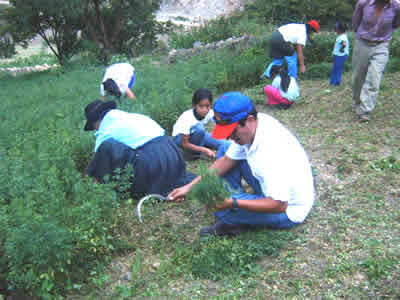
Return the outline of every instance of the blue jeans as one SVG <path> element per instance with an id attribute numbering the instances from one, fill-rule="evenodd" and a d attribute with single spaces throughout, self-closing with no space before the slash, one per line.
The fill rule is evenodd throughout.
<path id="1" fill-rule="evenodd" d="M 343 71 L 345 62 L 347 58 L 347 55 L 341 56 L 334 55 L 334 62 L 330 79 L 330 84 L 335 85 L 340 85 Z"/>
<path id="2" fill-rule="evenodd" d="M 294 52 L 294 54 L 290 56 L 284 56 L 282 60 L 282 58 L 274 58 L 273 60 L 268 66 L 264 73 L 266 77 L 270 78 L 271 74 L 270 73 L 272 66 L 275 65 L 282 66 L 284 60 L 287 62 L 288 66 L 288 74 L 293 77 L 297 79 L 298 68 L 297 65 L 297 52 Z"/>
<path id="3" fill-rule="evenodd" d="M 211 137 L 211 134 L 206 131 L 204 126 L 202 123 L 198 123 L 190 129 L 190 134 L 189 141 L 191 144 L 198 145 L 198 146 L 210 148 L 218 150 L 220 146 L 228 142 L 225 140 L 218 140 Z M 174 141 L 178 146 L 182 146 L 182 134 L 178 134 L 178 135 L 174 137 Z"/>
<path id="4" fill-rule="evenodd" d="M 298 224 L 288 219 L 286 213 L 266 213 L 254 212 L 242 209 L 235 210 L 230 209 L 216 212 L 216 217 L 221 221 L 228 224 L 243 224 L 261 227 L 267 227 L 279 229 L 285 229 L 293 227 Z M 265 198 L 258 180 L 253 175 L 247 160 L 239 160 L 237 166 L 224 175 L 224 179 L 228 182 L 232 190 L 235 190 L 235 194 L 231 195 L 232 198 L 248 200 L 256 200 L 261 198 Z M 241 177 L 252 187 L 256 194 L 249 194 L 244 191 L 241 184 Z M 229 146 L 225 144 L 218 150 L 217 159 L 225 154 Z"/>

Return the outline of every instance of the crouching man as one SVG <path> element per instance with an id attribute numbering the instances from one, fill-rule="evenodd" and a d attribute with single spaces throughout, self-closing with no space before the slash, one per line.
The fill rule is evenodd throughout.
<path id="1" fill-rule="evenodd" d="M 277 120 L 266 114 L 257 112 L 249 97 L 237 92 L 230 92 L 221 96 L 213 105 L 216 124 L 211 136 L 218 139 L 230 138 L 233 143 L 220 148 L 215 162 L 209 168 L 216 169 L 218 174 L 226 179 L 232 189 L 238 192 L 216 207 L 216 224 L 200 229 L 200 235 L 233 235 L 251 227 L 267 227 L 281 229 L 293 227 L 303 222 L 311 210 L 314 200 L 314 186 L 312 172 L 308 157 L 298 140 Z M 171 192 L 168 196 L 176 201 L 182 201 L 193 185 L 201 180 L 200 175 L 190 183 Z M 253 188 L 254 194 L 247 193 L 243 190 L 241 182 L 242 178 Z"/>
<path id="2" fill-rule="evenodd" d="M 89 176 L 96 178 L 99 182 L 103 182 L 104 176 L 108 175 L 112 176 L 117 168 L 123 170 L 129 163 L 133 168 L 131 192 L 135 196 L 153 193 L 165 196 L 175 188 L 190 182 L 194 178 L 193 174 L 186 173 L 186 166 L 179 148 L 165 134 L 165 130 L 149 117 L 141 114 L 125 112 L 117 109 L 117 104 L 113 101 L 104 102 L 96 99 L 85 107 L 85 114 L 87 121 L 84 128 L 85 131 L 95 130 L 96 142 L 95 140 L 94 156 L 85 172 Z"/>

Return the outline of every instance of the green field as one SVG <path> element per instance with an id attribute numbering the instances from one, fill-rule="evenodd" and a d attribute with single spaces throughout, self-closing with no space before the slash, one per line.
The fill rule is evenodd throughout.
<path id="1" fill-rule="evenodd" d="M 0 96 L 2 103 L 0 154 L 0 281 L 6 280 L 12 288 L 25 290 L 26 294 L 40 296 L 44 299 L 64 298 L 69 299 L 381 299 L 400 299 L 400 143 L 400 125 L 398 100 L 400 73 L 385 73 L 376 109 L 369 123 L 359 123 L 351 110 L 351 72 L 345 73 L 341 87 L 330 87 L 326 76 L 322 73 L 312 79 L 300 76 L 301 98 L 291 109 L 284 111 L 271 110 L 264 105 L 263 83 L 258 82 L 258 76 L 266 65 L 264 50 L 252 44 L 247 48 L 211 52 L 171 65 L 164 64 L 162 58 L 146 56 L 138 61 L 132 61 L 137 71 L 137 80 L 133 89 L 137 97 L 135 101 L 124 100 L 121 109 L 143 113 L 155 118 L 169 133 L 178 115 L 190 106 L 192 92 L 199 87 L 209 87 L 216 96 L 228 90 L 240 90 L 255 100 L 258 110 L 273 115 L 296 134 L 308 153 L 316 175 L 317 197 L 312 213 L 303 225 L 287 231 L 262 230 L 247 233 L 235 238 L 221 238 L 199 239 L 198 229 L 213 222 L 215 218 L 200 206 L 196 200 L 190 198 L 183 204 L 147 205 L 143 212 L 144 225 L 139 223 L 134 212 L 138 199 L 132 199 L 124 193 L 117 193 L 114 184 L 99 185 L 81 175 L 92 155 L 94 135 L 83 131 L 85 105 L 99 96 L 99 84 L 105 67 L 89 63 L 84 56 L 76 58 L 63 68 L 15 77 L 0 72 Z M 187 166 L 195 173 L 200 164 L 211 164 L 207 159 Z"/>

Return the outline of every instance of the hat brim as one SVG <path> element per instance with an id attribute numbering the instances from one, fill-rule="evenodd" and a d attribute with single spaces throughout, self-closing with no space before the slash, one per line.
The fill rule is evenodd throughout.
<path id="1" fill-rule="evenodd" d="M 84 127 L 84 131 L 89 131 L 94 130 L 94 127 L 93 122 L 86 121 L 86 123 Z"/>
<path id="2" fill-rule="evenodd" d="M 233 122 L 235 123 L 224 125 L 222 125 L 216 124 L 212 132 L 212 138 L 219 139 L 226 139 L 231 136 L 238 124 L 238 122 Z"/>
<path id="3" fill-rule="evenodd" d="M 100 100 L 95 100 L 97 101 L 101 101 L 101 104 L 97 107 L 94 109 L 97 111 L 103 111 L 107 110 L 116 109 L 117 107 L 117 105 L 115 101 L 109 101 L 105 102 Z M 90 131 L 95 129 L 94 124 L 94 123 L 100 119 L 97 118 L 93 116 L 95 115 L 89 114 L 89 116 L 86 116 L 87 119 L 86 123 L 84 127 L 84 131 Z"/>

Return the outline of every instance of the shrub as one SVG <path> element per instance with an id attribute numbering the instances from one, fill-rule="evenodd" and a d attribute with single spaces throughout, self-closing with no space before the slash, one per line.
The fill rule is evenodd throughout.
<path id="1" fill-rule="evenodd" d="M 222 203 L 225 199 L 230 197 L 231 193 L 228 185 L 219 175 L 218 177 L 216 170 L 210 170 L 203 166 L 200 170 L 200 174 L 202 178 L 200 182 L 193 186 L 190 193 L 190 197 L 194 198 L 202 204 L 211 209 L 214 209 L 215 206 Z"/>
<path id="2" fill-rule="evenodd" d="M 216 280 L 221 280 L 233 274 L 239 274 L 244 277 L 248 277 L 257 270 L 256 261 L 264 255 L 276 256 L 279 255 L 279 250 L 294 238 L 294 233 L 287 231 L 263 231 L 244 234 L 235 239 L 214 238 L 210 238 L 207 242 L 203 241 L 196 243 L 193 250 L 194 255 L 188 258 L 178 252 L 179 257 L 189 260 L 188 265 L 192 274 L 197 278 Z M 181 264 L 182 262 L 177 261 L 176 264 Z"/>
<path id="3" fill-rule="evenodd" d="M 232 18 L 220 17 L 216 19 L 208 21 L 198 27 L 190 28 L 186 30 L 170 32 L 170 38 L 171 47 L 176 48 L 192 48 L 194 42 L 198 41 L 205 44 L 217 41 L 224 40 L 233 36 L 241 35 L 244 32 L 238 32 L 235 27 L 239 20 L 238 18 Z"/>
<path id="4" fill-rule="evenodd" d="M 11 35 L 6 32 L 2 33 L 0 31 L 0 58 L 9 58 L 16 54 L 15 45 Z"/>

